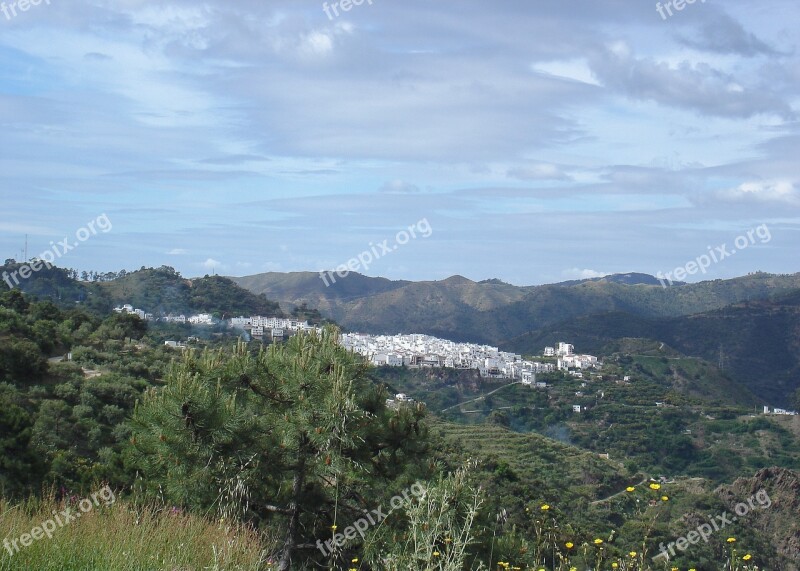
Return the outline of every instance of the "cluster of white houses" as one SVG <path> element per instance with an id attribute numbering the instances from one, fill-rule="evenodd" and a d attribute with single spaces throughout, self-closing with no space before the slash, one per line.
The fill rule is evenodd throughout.
<path id="1" fill-rule="evenodd" d="M 557 363 L 524 360 L 519 354 L 502 351 L 495 347 L 470 343 L 459 343 L 422 334 L 372 335 L 354 333 L 347 333 L 341 335 L 341 342 L 344 347 L 367 357 L 376 366 L 438 367 L 479 370 L 480 376 L 520 380 L 523 384 L 535 384 L 535 374 L 575 368 L 582 369 L 599 366 L 597 358 L 589 355 L 574 355 L 572 345 L 560 342 Z M 552 358 L 557 355 L 554 348 Z"/>
<path id="2" fill-rule="evenodd" d="M 262 337 L 269 332 L 270 337 L 277 338 L 282 337 L 300 332 L 315 330 L 319 332 L 321 328 L 311 325 L 306 321 L 274 317 L 252 316 L 248 317 L 238 317 L 230 319 L 230 326 L 233 328 L 243 329 L 247 331 L 254 337 Z"/>
<path id="3" fill-rule="evenodd" d="M 114 308 L 115 313 L 126 313 L 133 314 L 137 315 L 140 319 L 145 320 L 153 320 L 154 318 L 153 313 L 146 313 L 143 309 L 135 308 L 131 304 L 126 304 Z"/>
<path id="4" fill-rule="evenodd" d="M 584 354 L 575 354 L 573 345 L 563 342 L 559 342 L 556 347 L 549 346 L 544 348 L 543 356 L 548 357 L 557 357 L 557 370 L 583 369 L 598 368 L 598 360 L 595 356 Z"/>
<path id="5" fill-rule="evenodd" d="M 769 414 L 778 415 L 797 416 L 799 412 L 791 411 L 779 408 L 774 408 L 770 412 L 770 407 L 765 405 L 763 408 L 763 414 L 767 415 Z"/>
<path id="6" fill-rule="evenodd" d="M 149 321 L 156 320 L 174 323 L 188 323 L 198 325 L 213 325 L 216 321 L 211 314 L 205 313 L 192 315 L 188 317 L 183 314 L 176 315 L 171 313 L 167 315 L 163 315 L 157 318 L 151 313 L 146 312 L 142 309 L 136 308 L 129 304 L 125 304 L 114 308 L 114 312 L 133 314 L 137 315 L 140 319 Z"/>
<path id="7" fill-rule="evenodd" d="M 274 337 L 281 337 L 303 331 L 318 330 L 321 328 L 310 325 L 305 321 L 275 317 L 252 316 L 248 317 L 234 317 L 228 321 L 230 327 L 247 330 L 253 337 L 261 337 L 268 333 Z M 207 313 L 203 313 L 187 316 L 183 314 L 173 314 L 163 315 L 157 318 L 152 313 L 148 313 L 129 304 L 124 305 L 114 308 L 114 312 L 135 314 L 144 320 L 156 320 L 175 323 L 187 323 L 195 325 L 214 325 L 220 321 Z"/>

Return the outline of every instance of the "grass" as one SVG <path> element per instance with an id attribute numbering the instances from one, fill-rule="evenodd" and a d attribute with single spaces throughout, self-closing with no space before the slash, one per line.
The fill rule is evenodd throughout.
<path id="1" fill-rule="evenodd" d="M 147 507 L 140 507 L 121 501 L 108 506 L 100 505 L 54 531 L 51 538 L 45 536 L 26 547 L 20 546 L 20 550 L 12 556 L 6 547 L 0 553 L 0 571 L 36 570 L 41 571 L 246 571 L 263 569 L 268 562 L 261 539 L 257 533 L 242 526 L 210 521 L 201 517 Z M 55 517 L 54 513 L 64 510 L 66 506 L 51 497 L 43 500 L 28 500 L 16 506 L 0 499 L 0 537 L 7 538 L 9 543 Z"/>

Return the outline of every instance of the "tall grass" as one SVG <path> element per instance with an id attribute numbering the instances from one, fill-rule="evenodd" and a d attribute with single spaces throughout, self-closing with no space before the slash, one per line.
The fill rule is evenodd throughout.
<path id="1" fill-rule="evenodd" d="M 18 543 L 20 550 L 13 555 L 4 547 L 0 548 L 0 571 L 226 571 L 255 571 L 271 568 L 258 534 L 242 526 L 183 514 L 174 510 L 157 510 L 151 507 L 140 507 L 121 501 L 107 506 L 100 504 L 54 532 L 51 539 L 45 536 L 26 547 Z M 55 517 L 53 513 L 65 509 L 66 505 L 51 498 L 33 499 L 14 505 L 0 499 L 0 541 L 5 538 L 12 540 Z"/>

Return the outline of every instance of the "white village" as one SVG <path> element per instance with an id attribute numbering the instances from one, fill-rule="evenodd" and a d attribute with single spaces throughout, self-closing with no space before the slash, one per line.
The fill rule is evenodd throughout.
<path id="1" fill-rule="evenodd" d="M 340 337 L 343 346 L 366 357 L 375 366 L 402 366 L 422 368 L 439 367 L 476 370 L 484 377 L 518 380 L 525 384 L 536 384 L 535 374 L 569 369 L 576 377 L 582 377 L 582 370 L 602 367 L 596 356 L 575 354 L 573 345 L 562 342 L 555 347 L 546 347 L 542 356 L 551 357 L 550 362 L 531 361 L 523 359 L 521 355 L 500 350 L 496 347 L 471 343 L 460 343 L 420 334 L 374 335 L 355 333 L 345 333 Z"/>
<path id="2" fill-rule="evenodd" d="M 420 368 L 446 368 L 478 371 L 481 377 L 509 380 L 537 388 L 547 388 L 547 383 L 536 380 L 536 374 L 563 371 L 574 377 L 583 379 L 585 373 L 598 371 L 604 364 L 594 355 L 576 354 L 573 344 L 562 342 L 543 348 L 541 361 L 526 360 L 519 354 L 503 351 L 494 346 L 452 341 L 422 334 L 377 335 L 358 333 L 341 333 L 340 340 L 342 346 L 365 357 L 373 366 Z M 144 320 L 150 320 L 206 326 L 225 323 L 228 327 L 241 330 L 256 340 L 270 339 L 278 341 L 301 332 L 321 331 L 320 327 L 311 325 L 306 321 L 281 317 L 241 316 L 221 321 L 206 313 L 194 314 L 189 316 L 169 314 L 156 317 L 152 314 L 127 304 L 114 308 L 114 312 L 133 314 Z M 795 411 L 764 406 L 763 415 L 798 415 Z M 184 341 L 165 341 L 166 346 L 181 349 L 189 348 Z M 402 394 L 397 396 L 397 401 L 414 400 Z M 574 405 L 575 412 L 581 412 L 581 406 Z"/>

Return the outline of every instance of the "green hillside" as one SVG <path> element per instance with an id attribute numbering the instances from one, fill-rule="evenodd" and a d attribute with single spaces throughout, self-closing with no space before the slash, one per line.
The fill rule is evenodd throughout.
<path id="1" fill-rule="evenodd" d="M 18 289 L 40 299 L 49 299 L 61 306 L 80 304 L 97 313 L 104 314 L 117 306 L 128 303 L 155 315 L 174 313 L 183 314 L 206 312 L 221 317 L 244 315 L 255 315 L 284 316 L 278 303 L 269 300 L 262 294 L 255 294 L 240 287 L 230 279 L 220 276 L 205 276 L 201 278 L 186 279 L 169 266 L 157 268 L 144 268 L 130 272 L 123 271 L 109 275 L 92 274 L 99 279 L 79 282 L 77 272 L 55 267 L 41 269 L 19 283 Z M 7 263 L 0 271 L 10 272 L 20 268 L 21 264 Z M 0 284 L 0 288 L 6 289 L 8 284 Z"/>
<path id="2" fill-rule="evenodd" d="M 723 369 L 739 382 L 767 401 L 777 406 L 790 406 L 794 393 L 800 386 L 800 289 L 769 300 L 751 301 L 708 312 L 678 318 L 649 318 L 621 312 L 587 316 L 544 327 L 502 344 L 504 349 L 529 354 L 539 354 L 545 345 L 552 345 L 556 340 L 567 339 L 586 352 L 613 352 L 614 343 L 623 338 L 642 338 L 662 342 L 683 354 L 698 357 L 718 364 L 721 356 Z"/>
<path id="3" fill-rule="evenodd" d="M 335 330 L 268 346 L 225 341 L 221 350 L 183 352 L 165 347 L 153 325 L 130 315 L 94 316 L 82 307 L 63 309 L 49 301 L 33 302 L 18 291 L 0 292 L 0 534 L 13 540 L 108 483 L 117 497 L 114 505 L 100 506 L 55 535 L 13 555 L 0 549 L 0 570 L 35 569 L 89 571 L 129 571 L 160 568 L 271 569 L 284 554 L 293 553 L 292 568 L 380 569 L 387 552 L 407 556 L 402 538 L 413 537 L 430 552 L 426 561 L 465 549 L 459 570 L 483 563 L 487 568 L 610 569 L 612 561 L 635 561 L 637 571 L 660 569 L 649 561 L 660 545 L 684 534 L 689 521 L 712 517 L 763 488 L 780 506 L 754 514 L 753 524 L 736 525 L 676 560 L 682 567 L 711 571 L 726 549 L 726 537 L 734 534 L 761 567 L 789 571 L 798 554 L 791 541 L 796 528 L 800 421 L 748 415 L 751 395 L 703 360 L 682 358 L 667 346 L 638 340 L 620 340 L 601 372 L 584 380 L 554 373 L 546 391 L 482 379 L 470 371 L 371 369 L 333 343 Z M 390 509 L 395 513 L 331 554 L 321 554 L 316 545 L 355 525 L 365 514 Z M 390 391 L 404 390 L 429 405 L 388 406 Z M 424 487 L 425 501 L 395 501 L 412 484 Z M 218 304 L 225 281 L 211 281 L 206 295 Z M 146 274 L 129 283 L 149 288 Z"/>
<path id="4" fill-rule="evenodd" d="M 241 286 L 283 303 L 297 304 L 306 302 L 350 330 L 377 333 L 417 332 L 453 339 L 497 344 L 551 324 L 598 313 L 621 312 L 643 317 L 674 317 L 709 311 L 749 300 L 761 300 L 800 289 L 800 274 L 778 275 L 759 273 L 728 280 L 718 280 L 663 288 L 650 276 L 627 274 L 599 279 L 548 285 L 520 287 L 493 280 L 476 282 L 457 276 L 440 281 L 408 282 L 371 278 L 353 273 L 326 287 L 317 273 L 270 273 L 233 279 Z"/>

